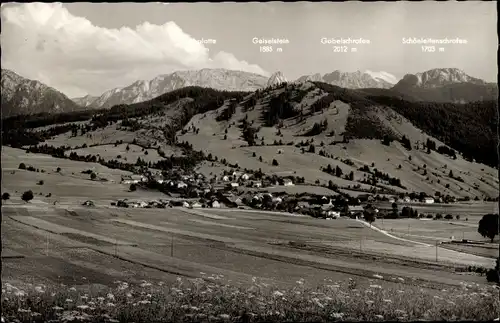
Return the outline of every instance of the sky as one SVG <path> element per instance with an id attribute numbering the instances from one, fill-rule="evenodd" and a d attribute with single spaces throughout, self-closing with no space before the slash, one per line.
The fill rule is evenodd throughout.
<path id="1" fill-rule="evenodd" d="M 101 94 L 110 89 L 127 86 L 138 80 L 149 80 L 159 75 L 181 70 L 192 70 L 204 68 L 222 68 L 246 71 L 268 76 L 279 70 L 291 81 L 301 76 L 317 73 L 324 74 L 339 70 L 344 72 L 365 71 L 388 72 L 400 80 L 405 74 L 422 72 L 435 68 L 453 67 L 461 69 L 469 75 L 496 83 L 498 38 L 496 32 L 497 16 L 495 2 L 466 1 L 462 2 L 363 2 L 308 2 L 227 3 L 14 3 L 2 4 L 1 13 L 2 68 L 7 68 L 26 78 L 38 80 L 72 97 Z M 422 45 L 402 44 L 402 38 L 458 38 L 467 40 L 467 44 L 434 45 L 445 49 L 441 52 L 422 52 Z M 335 52 L 345 45 L 321 44 L 321 38 L 348 38 L 369 40 L 371 44 L 347 45 L 347 52 Z M 253 44 L 253 38 L 288 39 L 288 44 Z M 199 44 L 200 39 L 214 39 L 216 44 Z M 260 46 L 273 46 L 273 52 L 261 51 Z"/>

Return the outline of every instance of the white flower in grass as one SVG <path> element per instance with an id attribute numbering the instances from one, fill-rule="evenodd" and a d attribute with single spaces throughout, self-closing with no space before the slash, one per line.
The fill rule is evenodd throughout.
<path id="1" fill-rule="evenodd" d="M 381 315 L 376 315 L 374 316 L 378 319 L 382 319 L 385 318 Z"/>
<path id="2" fill-rule="evenodd" d="M 334 318 L 339 319 L 343 318 L 344 314 L 342 313 L 331 313 L 330 316 Z"/>
<path id="3" fill-rule="evenodd" d="M 367 305 L 371 305 L 374 304 L 374 301 L 369 300 L 365 302 Z"/>
<path id="4" fill-rule="evenodd" d="M 54 306 L 54 307 L 51 308 L 55 310 L 57 311 L 58 310 L 63 310 L 63 308 L 58 306 Z"/>
<path id="5" fill-rule="evenodd" d="M 112 293 L 108 293 L 107 296 L 108 299 L 113 300 L 115 299 L 115 297 Z"/>
<path id="6" fill-rule="evenodd" d="M 19 307 L 18 312 L 23 313 L 28 313 L 32 311 L 29 309 L 23 309 L 20 308 Z"/>
<path id="7" fill-rule="evenodd" d="M 73 291 L 72 292 L 76 291 L 76 288 L 74 287 L 69 288 L 69 291 Z"/>
<path id="8" fill-rule="evenodd" d="M 138 303 L 143 305 L 152 303 L 148 300 L 142 300 L 138 302 Z"/>
<path id="9" fill-rule="evenodd" d="M 283 293 L 279 291 L 275 291 L 274 293 L 273 291 L 273 296 L 278 297 L 285 295 Z"/>
<path id="10" fill-rule="evenodd" d="M 106 304 L 106 306 L 111 307 L 115 307 L 115 304 L 110 302 Z"/>
<path id="11" fill-rule="evenodd" d="M 225 320 L 230 319 L 230 315 L 226 314 L 219 314 L 218 316 L 222 319 L 227 319 Z"/>
<path id="12" fill-rule="evenodd" d="M 191 306 L 190 309 L 194 311 L 199 311 L 200 309 L 199 308 L 195 306 Z"/>
<path id="13" fill-rule="evenodd" d="M 73 300 L 68 298 L 68 299 L 65 300 L 66 303 L 72 303 L 73 301 Z"/>
<path id="14" fill-rule="evenodd" d="M 76 307 L 79 309 L 84 310 L 89 309 L 89 306 L 87 305 L 80 305 Z"/>
<path id="15" fill-rule="evenodd" d="M 383 288 L 379 285 L 370 285 L 370 288 L 380 289 Z"/>
<path id="16" fill-rule="evenodd" d="M 187 309 L 191 307 L 188 305 L 183 305 L 179 307 L 182 309 Z"/>
<path id="17" fill-rule="evenodd" d="M 392 300 L 388 299 L 383 299 L 384 302 L 388 303 L 392 303 Z"/>

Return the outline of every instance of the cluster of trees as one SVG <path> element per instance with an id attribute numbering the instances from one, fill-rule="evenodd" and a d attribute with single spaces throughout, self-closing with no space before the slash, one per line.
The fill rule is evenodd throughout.
<path id="1" fill-rule="evenodd" d="M 343 175 L 343 171 L 342 170 L 339 166 L 333 167 L 331 166 L 333 165 L 328 164 L 327 166 L 322 168 L 321 170 L 324 172 L 337 177 L 341 177 Z M 346 176 L 348 180 L 354 180 L 354 175 L 352 170 L 348 176 Z"/>
<path id="2" fill-rule="evenodd" d="M 410 140 L 404 135 L 403 136 L 401 140 L 401 143 L 403 147 L 404 147 L 408 150 L 412 150 L 412 148 Z"/>
<path id="3" fill-rule="evenodd" d="M 280 120 L 294 117 L 299 115 L 299 112 L 292 107 L 291 102 L 291 92 L 284 91 L 286 92 L 281 92 L 278 96 L 272 97 L 269 102 L 269 106 L 267 109 L 263 109 L 262 116 L 262 120 L 265 126 L 271 127 L 279 123 Z"/>
<path id="4" fill-rule="evenodd" d="M 326 119 L 323 122 L 319 123 L 315 123 L 312 128 L 305 133 L 304 136 L 315 136 L 320 134 L 327 129 L 328 125 L 328 123 Z"/>
<path id="5" fill-rule="evenodd" d="M 228 106 L 216 117 L 216 121 L 220 122 L 223 121 L 229 121 L 236 111 L 237 103 L 234 99 L 230 101 Z"/>

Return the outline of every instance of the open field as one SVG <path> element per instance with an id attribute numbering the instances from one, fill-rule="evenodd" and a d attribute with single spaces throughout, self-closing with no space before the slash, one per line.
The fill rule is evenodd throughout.
<path id="1" fill-rule="evenodd" d="M 63 159 L 57 159 L 47 155 L 27 153 L 21 150 L 8 147 L 2 147 L 2 192 L 10 192 L 11 200 L 7 204 L 20 201 L 21 194 L 27 190 L 32 190 L 35 196 L 30 204 L 38 207 L 45 208 L 57 201 L 60 205 L 79 205 L 89 199 L 95 202 L 96 206 L 107 205 L 112 201 L 122 198 L 134 199 L 141 198 L 165 198 L 165 195 L 155 191 L 146 191 L 140 190 L 133 192 L 128 191 L 130 185 L 120 184 L 121 176 L 132 174 L 125 171 L 105 167 L 99 164 L 74 161 Z M 20 163 L 40 169 L 40 173 L 17 169 Z M 108 181 L 91 180 L 90 175 L 80 173 L 87 170 L 92 170 L 96 173 L 98 178 L 106 179 Z M 45 181 L 43 185 L 36 185 L 41 180 Z M 47 193 L 51 193 L 51 197 L 46 197 Z M 62 171 L 57 172 L 59 166 Z"/>
<path id="2" fill-rule="evenodd" d="M 206 279 L 212 276 L 222 283 L 228 283 L 235 288 L 251 288 L 257 279 L 275 288 L 290 290 L 301 280 L 303 288 L 315 288 L 329 282 L 355 281 L 357 290 L 368 291 L 374 284 L 388 290 L 408 290 L 418 288 L 420 293 L 434 295 L 444 289 L 460 288 L 465 283 L 483 288 L 487 283 L 485 277 L 477 274 L 457 272 L 457 269 L 472 265 L 493 268 L 494 261 L 489 253 L 438 246 L 439 259 L 435 260 L 436 246 L 421 243 L 448 237 L 456 226 L 440 221 L 416 221 L 411 232 L 419 236 L 404 236 L 405 222 L 383 222 L 394 227 L 393 236 L 382 233 L 352 219 L 323 220 L 277 212 L 231 209 L 127 209 L 110 207 L 109 202 L 118 198 L 141 199 L 158 199 L 167 197 L 158 192 L 140 190 L 128 193 L 127 186 L 118 183 L 120 176 L 128 172 L 108 169 L 100 165 L 53 158 L 6 147 L 2 152 L 2 191 L 10 192 L 12 197 L 2 205 L 2 281 L 19 286 L 45 284 L 53 287 L 61 283 L 82 289 L 114 287 L 116 281 L 125 281 L 137 285 L 144 284 L 143 280 L 156 284 L 161 282 L 173 285 L 177 277 Z M 80 171 L 93 168 L 98 176 L 107 177 L 109 181 L 93 181 Z M 21 192 L 32 188 L 36 194 L 35 199 L 28 203 L 20 201 Z M 20 161 L 45 171 L 45 173 L 17 169 Z M 476 229 L 473 222 L 459 221 L 471 236 Z M 86 200 L 93 200 L 97 207 L 84 207 L 79 204 Z M 35 185 L 38 180 L 44 180 L 44 185 Z M 44 197 L 49 191 L 53 196 Z M 60 202 L 54 206 L 53 200 Z"/>
<path id="3" fill-rule="evenodd" d="M 95 212 L 90 209 L 73 207 L 71 212 L 52 206 L 43 212 L 20 205 L 3 206 L 4 215 L 2 236 L 4 248 L 26 256 L 22 259 L 4 261 L 4 276 L 19 279 L 18 274 L 27 277 L 44 275 L 34 267 L 22 265 L 24 261 L 31 262 L 45 256 L 47 249 L 45 244 L 49 241 L 48 255 L 59 259 L 53 263 L 68 262 L 68 266 L 78 266 L 97 270 L 96 276 L 112 276 L 116 269 L 103 264 L 120 259 L 136 265 L 158 270 L 158 274 L 150 277 L 175 274 L 190 277 L 200 277 L 199 272 L 223 275 L 234 282 L 245 283 L 255 276 L 264 278 L 277 285 L 288 285 L 302 277 L 313 286 L 325 279 L 344 279 L 355 276 L 360 284 L 369 283 L 368 279 L 376 274 L 382 275 L 387 285 L 399 277 L 404 277 L 411 285 L 417 282 L 422 286 L 457 286 L 464 280 L 484 284 L 484 277 L 459 275 L 453 271 L 454 267 L 472 264 L 490 267 L 493 263 L 492 259 L 468 255 L 440 248 L 440 262 L 435 263 L 425 254 L 434 254 L 434 248 L 424 249 L 413 244 L 388 237 L 348 219 L 341 219 L 334 221 L 320 221 L 316 219 L 236 210 L 232 212 L 202 211 L 190 212 L 179 209 L 152 210 L 144 209 L 125 210 L 108 208 Z M 418 250 L 422 254 L 420 259 L 411 259 L 403 255 Z M 48 277 L 56 278 L 57 266 L 46 270 L 56 271 Z M 363 246 L 361 252 L 355 249 L 361 238 Z M 82 251 L 85 255 L 85 261 L 77 257 Z M 138 277 L 131 268 L 130 277 Z M 289 245 L 292 241 L 306 246 Z M 381 245 L 385 250 L 368 246 Z M 402 250 L 391 254 L 391 249 Z M 214 218 L 211 214 L 221 215 Z"/>
<path id="4" fill-rule="evenodd" d="M 69 155 L 71 152 L 75 152 L 79 155 L 83 155 L 84 156 L 88 154 L 95 155 L 101 157 L 106 160 L 117 160 L 129 163 L 135 163 L 139 157 L 146 162 L 156 162 L 159 160 L 163 159 L 160 155 L 159 157 L 157 150 L 153 149 L 144 149 L 139 146 L 131 144 L 121 144 L 116 146 L 116 148 L 114 144 L 109 144 L 107 145 L 103 145 L 84 148 L 77 149 L 68 151 L 65 155 Z M 127 145 L 129 149 L 127 152 Z M 147 150 L 147 154 L 145 153 Z"/>

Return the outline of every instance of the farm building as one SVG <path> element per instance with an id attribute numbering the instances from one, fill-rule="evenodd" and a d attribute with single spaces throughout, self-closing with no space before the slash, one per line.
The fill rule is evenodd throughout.
<path id="1" fill-rule="evenodd" d="M 233 188 L 239 187 L 239 184 L 234 182 L 229 185 Z"/>
<path id="2" fill-rule="evenodd" d="M 292 180 L 290 179 L 285 179 L 284 182 L 284 186 L 294 186 L 294 184 Z"/>
<path id="3" fill-rule="evenodd" d="M 241 179 L 245 180 L 249 180 L 250 176 L 249 174 L 243 174 L 241 177 Z"/>
<path id="4" fill-rule="evenodd" d="M 424 199 L 424 203 L 429 204 L 433 204 L 435 202 L 434 198 L 430 197 L 425 197 Z"/>
<path id="5" fill-rule="evenodd" d="M 202 206 L 202 204 L 198 202 L 195 202 L 191 204 L 191 207 L 194 208 L 201 208 Z"/>
<path id="6" fill-rule="evenodd" d="M 215 200 L 211 202 L 211 207 L 214 208 L 220 208 L 221 206 L 221 204 L 216 200 Z"/>
<path id="7" fill-rule="evenodd" d="M 177 184 L 177 188 L 186 188 L 188 185 L 185 183 L 181 181 L 182 182 L 178 182 Z"/>
<path id="8" fill-rule="evenodd" d="M 364 213 L 363 212 L 364 210 L 362 206 L 358 205 L 359 206 L 348 206 L 348 210 L 350 214 Z"/>
<path id="9" fill-rule="evenodd" d="M 331 210 L 330 210 L 326 212 L 326 217 L 328 218 L 332 218 L 336 219 L 336 218 L 340 217 L 340 212 L 335 211 Z"/>

